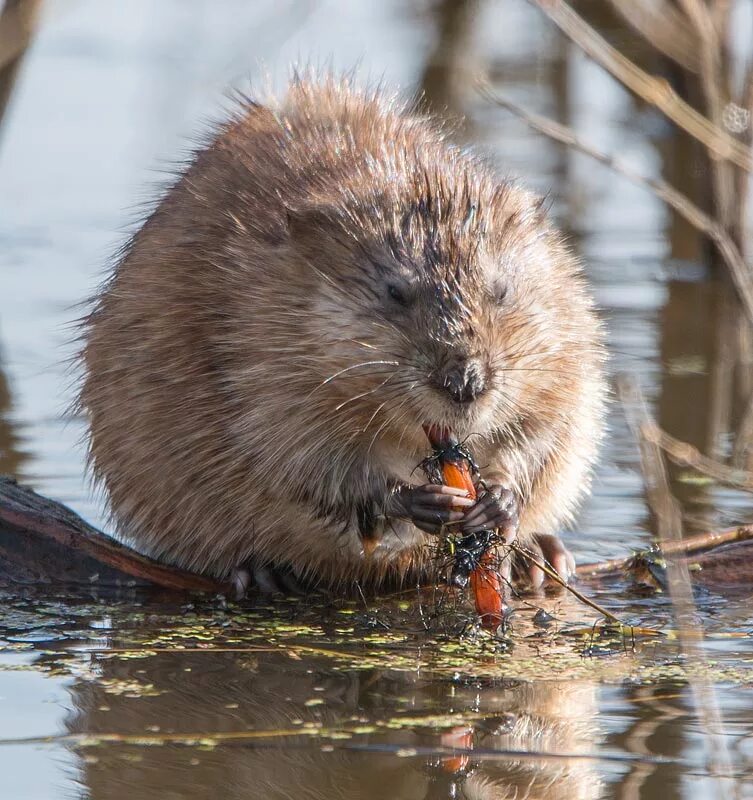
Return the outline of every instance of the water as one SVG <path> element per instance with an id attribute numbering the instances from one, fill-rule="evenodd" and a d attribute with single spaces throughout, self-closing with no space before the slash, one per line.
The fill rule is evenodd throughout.
<path id="1" fill-rule="evenodd" d="M 113 253 L 191 137 L 223 109 L 222 92 L 232 85 L 259 84 L 265 71 L 280 86 L 293 59 L 351 67 L 411 90 L 423 84 L 431 99 L 469 117 L 460 135 L 489 149 L 504 168 L 550 196 L 553 212 L 585 260 L 610 333 L 611 371 L 637 375 L 663 427 L 705 450 L 728 455 L 750 391 L 750 363 L 728 356 L 737 324 L 708 275 L 699 239 L 654 197 L 584 158 L 543 139 L 474 92 L 472 70 L 488 69 L 498 89 L 529 109 L 565 121 L 592 144 L 619 154 L 640 170 L 684 184 L 694 162 L 670 158 L 684 146 L 674 132 L 556 34 L 533 7 L 518 1 L 478 3 L 452 38 L 438 38 L 439 15 L 453 4 L 261 1 L 49 2 L 0 131 L 0 468 L 69 505 L 95 524 L 104 524 L 104 509 L 84 480 L 81 420 L 64 413 L 72 398 L 70 322 L 97 286 Z M 181 607 L 166 599 L 2 598 L 7 611 L 0 626 L 0 787 L 7 798 L 180 798 L 225 797 L 472 798 L 553 797 L 698 798 L 723 795 L 707 764 L 708 725 L 699 720 L 688 677 L 712 681 L 724 723 L 723 736 L 741 796 L 753 796 L 745 781 L 752 754 L 750 613 L 744 596 L 727 600 L 703 595 L 698 611 L 711 637 L 700 650 L 713 663 L 710 674 L 695 660 L 685 667 L 673 641 L 614 642 L 599 648 L 588 637 L 542 634 L 524 606 L 517 612 L 513 652 L 485 639 L 464 640 L 442 628 L 425 631 L 413 598 L 370 605 L 281 603 L 271 607 L 227 607 L 217 599 Z M 616 403 L 594 489 L 568 541 L 580 561 L 619 556 L 651 539 L 634 440 Z M 721 527 L 751 518 L 749 495 L 691 479 L 686 471 L 673 470 L 673 490 L 682 501 L 687 531 Z M 633 623 L 672 628 L 670 609 L 661 597 L 630 597 L 615 586 L 590 591 Z M 469 724 L 476 730 L 469 778 L 456 782 L 441 759 L 442 736 Z M 565 598 L 537 600 L 567 622 L 587 628 L 597 616 Z M 638 60 L 647 53 L 609 18 L 603 25 Z"/>

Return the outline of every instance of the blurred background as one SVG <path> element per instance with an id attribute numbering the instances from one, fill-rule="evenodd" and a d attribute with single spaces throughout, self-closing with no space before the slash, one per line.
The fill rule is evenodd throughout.
<path id="1" fill-rule="evenodd" d="M 748 184 L 753 98 L 753 3 L 743 0 L 581 0 L 570 5 L 520 0 L 257 0 L 0 0 L 0 473 L 11 473 L 102 526 L 106 510 L 86 485 L 82 421 L 67 413 L 77 374 L 70 366 L 76 319 L 159 188 L 192 147 L 190 143 L 229 108 L 228 90 L 283 89 L 293 62 L 339 70 L 357 67 L 360 81 L 384 80 L 459 123 L 456 138 L 490 153 L 503 174 L 514 175 L 549 199 L 551 211 L 584 261 L 609 332 L 610 371 L 636 376 L 662 429 L 735 469 L 749 470 L 753 456 L 753 395 Z M 618 556 L 651 540 L 652 520 L 646 507 L 635 440 L 616 401 L 593 492 L 567 542 L 581 561 Z M 674 465 L 671 488 L 680 501 L 686 533 L 719 528 L 753 518 L 750 495 Z M 567 145 L 532 129 L 537 114 L 566 127 Z M 56 765 L 24 749 L 22 757 L 41 785 Z M 582 152 L 572 141 L 605 154 L 607 165 Z M 681 194 L 668 199 L 664 180 Z"/>

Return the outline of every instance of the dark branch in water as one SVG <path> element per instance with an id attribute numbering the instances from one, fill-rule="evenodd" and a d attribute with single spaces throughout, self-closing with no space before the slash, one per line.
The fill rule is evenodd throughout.
<path id="1" fill-rule="evenodd" d="M 96 587 L 154 587 L 177 591 L 224 592 L 228 587 L 216 580 L 157 562 L 116 541 L 87 523 L 66 506 L 46 498 L 6 477 L 0 477 L 0 582 L 7 585 L 74 584 Z"/>

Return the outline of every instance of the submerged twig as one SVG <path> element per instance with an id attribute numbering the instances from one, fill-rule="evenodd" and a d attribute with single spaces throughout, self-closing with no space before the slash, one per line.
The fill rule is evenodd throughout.
<path id="1" fill-rule="evenodd" d="M 54 734 L 50 735 L 0 739 L 0 747 L 24 745 L 54 745 L 65 744 L 82 748 L 99 746 L 103 744 L 141 746 L 180 745 L 191 747 L 210 747 L 224 745 L 241 744 L 283 738 L 308 738 L 315 737 L 325 739 L 348 735 L 359 736 L 364 725 L 359 726 L 290 728 L 243 731 L 223 731 L 180 733 L 123 734 L 114 732 Z M 677 763 L 664 757 L 627 753 L 591 753 L 520 750 L 501 748 L 481 748 L 467 749 L 438 746 L 406 746 L 400 743 L 377 744 L 372 742 L 360 744 L 339 741 L 334 747 L 346 750 L 398 753 L 403 757 L 410 756 L 420 757 L 469 755 L 478 760 L 498 760 L 502 759 L 534 763 L 581 761 L 627 763 L 639 762 L 656 763 Z"/>
<path id="2" fill-rule="evenodd" d="M 530 561 L 552 580 L 565 589 L 581 602 L 599 613 L 612 623 L 617 624 L 626 628 L 631 627 L 621 622 L 613 613 L 605 609 L 593 600 L 589 598 L 563 579 L 552 567 L 548 565 L 544 559 L 540 559 L 531 550 L 520 545 L 516 542 L 512 542 L 507 546 L 512 550 L 521 555 Z"/>

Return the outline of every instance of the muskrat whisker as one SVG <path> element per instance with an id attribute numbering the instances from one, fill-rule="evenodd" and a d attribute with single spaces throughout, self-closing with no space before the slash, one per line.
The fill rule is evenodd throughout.
<path id="1" fill-rule="evenodd" d="M 322 386 L 329 383 L 336 378 L 352 370 L 371 365 L 379 365 L 400 366 L 399 362 L 395 361 L 390 361 L 383 360 L 379 361 L 371 361 L 363 362 L 343 368 L 323 380 L 319 386 Z"/>
<path id="2" fill-rule="evenodd" d="M 365 433 L 368 428 L 372 422 L 381 410 L 387 403 L 388 401 L 386 400 L 380 404 L 373 413 L 364 427 L 359 430 L 358 433 Z"/>
<path id="3" fill-rule="evenodd" d="M 397 449 L 399 449 L 406 434 L 410 423 L 408 420 L 403 427 L 402 431 L 398 440 Z M 407 416 L 404 413 L 403 417 Z M 397 422 L 396 420 L 396 424 L 398 424 Z"/>
<path id="4" fill-rule="evenodd" d="M 383 423 L 376 431 L 366 451 L 366 456 L 368 457 L 375 443 L 377 438 L 383 429 L 394 419 L 396 415 L 407 403 L 409 398 L 405 398 L 398 406 L 393 414 L 394 415 L 388 415 Z M 372 421 L 381 408 L 382 408 L 384 404 L 382 404 L 372 417 Z M 365 433 L 366 428 L 364 428 Z M 371 423 L 371 419 L 369 423 Z"/>
<path id="5" fill-rule="evenodd" d="M 396 373 L 393 372 L 379 384 L 371 389 L 363 392 L 352 397 L 336 406 L 334 410 L 339 411 L 345 406 L 352 402 L 374 393 L 389 382 L 390 378 Z"/>
<path id="6" fill-rule="evenodd" d="M 371 323 L 373 326 L 385 329 L 392 333 L 396 333 L 408 344 L 412 347 L 415 347 L 415 343 L 402 331 L 401 331 L 395 326 L 389 323 L 382 324 L 372 321 Z"/>

